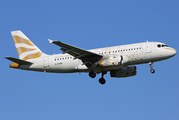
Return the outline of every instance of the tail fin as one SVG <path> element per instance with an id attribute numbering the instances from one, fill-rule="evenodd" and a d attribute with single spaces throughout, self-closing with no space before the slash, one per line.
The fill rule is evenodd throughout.
<path id="1" fill-rule="evenodd" d="M 32 59 L 39 58 L 43 53 L 37 46 L 30 41 L 30 39 L 29 39 L 20 31 L 12 31 L 11 33 L 16 47 L 19 57 L 22 60 L 27 60 Z"/>

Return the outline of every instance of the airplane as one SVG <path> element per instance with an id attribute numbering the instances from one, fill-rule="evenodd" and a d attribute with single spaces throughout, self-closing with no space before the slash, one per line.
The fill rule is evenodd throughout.
<path id="1" fill-rule="evenodd" d="M 19 59 L 11 57 L 4 57 L 13 62 L 10 66 L 12 68 L 27 70 L 44 72 L 59 73 L 71 73 L 80 72 L 78 73 L 84 72 L 89 73 L 90 78 L 95 78 L 97 74 L 101 73 L 101 77 L 99 81 L 102 85 L 106 83 L 106 81 L 103 76 L 110 70 L 110 77 L 118 77 L 116 78 L 135 76 L 137 73 L 137 67 L 134 65 L 149 63 L 150 67 L 150 72 L 155 74 L 155 70 L 153 68 L 153 63 L 158 61 L 165 60 L 172 57 L 176 55 L 177 51 L 163 43 L 159 42 L 148 42 L 148 41 L 140 43 L 124 45 L 95 49 L 90 50 L 86 50 L 64 43 L 60 41 L 56 41 L 48 39 L 50 45 L 52 43 L 60 47 L 60 49 L 64 53 L 60 54 L 48 55 L 42 52 L 28 37 L 24 35 L 21 31 L 17 30 L 18 31 L 12 31 L 11 33 L 18 53 Z"/>

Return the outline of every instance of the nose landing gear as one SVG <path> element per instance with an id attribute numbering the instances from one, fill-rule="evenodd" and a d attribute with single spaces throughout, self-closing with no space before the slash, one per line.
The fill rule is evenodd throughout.
<path id="1" fill-rule="evenodd" d="M 153 69 L 150 70 L 151 73 L 155 73 L 155 70 Z"/>
<path id="2" fill-rule="evenodd" d="M 151 68 L 150 72 L 153 73 L 155 73 L 155 70 L 153 68 L 153 62 L 149 62 L 150 68 Z"/>

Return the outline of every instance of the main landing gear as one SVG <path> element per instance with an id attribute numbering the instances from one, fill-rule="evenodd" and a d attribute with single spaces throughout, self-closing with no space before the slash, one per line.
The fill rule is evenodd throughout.
<path id="1" fill-rule="evenodd" d="M 153 62 L 149 62 L 150 68 L 151 68 L 150 72 L 153 73 L 155 73 L 155 70 L 153 68 Z"/>
<path id="2" fill-rule="evenodd" d="M 105 71 L 103 73 L 102 71 L 102 76 L 99 80 L 99 83 L 103 84 L 102 85 L 106 83 L 106 81 L 103 76 L 108 73 Z M 92 78 L 95 78 L 96 77 L 96 73 L 94 71 L 90 71 L 92 72 L 89 72 L 89 76 Z"/>
<path id="3" fill-rule="evenodd" d="M 106 82 L 106 81 L 103 76 L 108 73 L 105 71 L 102 72 L 102 76 L 99 80 L 99 84 L 100 82 L 103 86 Z"/>
<path id="4" fill-rule="evenodd" d="M 92 78 L 95 78 L 96 77 L 96 73 L 94 71 L 90 71 L 92 72 L 89 72 L 89 76 Z"/>

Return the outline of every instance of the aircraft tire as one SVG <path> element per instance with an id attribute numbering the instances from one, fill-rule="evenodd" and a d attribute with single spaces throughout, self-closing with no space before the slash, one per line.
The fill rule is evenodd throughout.
<path id="1" fill-rule="evenodd" d="M 94 71 L 90 71 L 92 72 L 89 72 L 89 76 L 92 78 L 95 78 L 96 77 L 96 73 Z"/>
<path id="2" fill-rule="evenodd" d="M 104 85 L 106 82 L 107 81 L 103 78 L 100 78 L 99 81 L 100 84 Z"/>
<path id="3" fill-rule="evenodd" d="M 151 73 L 155 73 L 155 70 L 153 69 L 150 70 Z"/>

